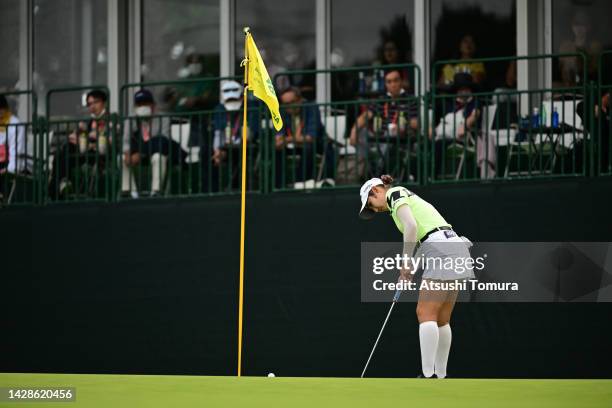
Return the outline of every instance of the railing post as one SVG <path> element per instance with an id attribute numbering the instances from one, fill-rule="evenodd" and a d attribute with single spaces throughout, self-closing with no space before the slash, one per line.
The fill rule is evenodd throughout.
<path id="1" fill-rule="evenodd" d="M 429 184 L 428 181 L 428 165 L 430 161 L 428 153 L 429 135 L 429 129 L 430 125 L 429 116 L 429 93 L 426 93 L 420 97 L 422 105 L 420 111 L 423 118 L 420 135 L 421 141 L 419 144 L 419 157 L 421 157 L 420 169 L 421 171 L 421 180 L 419 180 L 419 184 L 424 186 Z"/>
<path id="2" fill-rule="evenodd" d="M 588 100 L 585 100 L 584 109 L 584 113 L 588 112 L 589 123 L 588 128 L 590 134 L 589 149 L 589 158 L 588 163 L 590 163 L 588 174 L 591 178 L 596 175 L 595 170 L 595 163 L 596 159 L 595 154 L 595 149 L 594 149 L 596 140 L 599 140 L 601 136 L 598 131 L 595 119 L 595 104 L 597 100 L 594 98 L 596 86 L 594 82 L 590 81 L 588 85 Z M 600 143 L 598 143 L 598 151 L 600 147 Z"/>

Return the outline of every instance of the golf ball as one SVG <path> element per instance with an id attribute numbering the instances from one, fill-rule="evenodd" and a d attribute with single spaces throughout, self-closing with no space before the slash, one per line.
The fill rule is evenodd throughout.
<path id="1" fill-rule="evenodd" d="M 268 377 L 270 378 L 275 377 L 275 374 L 273 373 L 268 373 Z"/>

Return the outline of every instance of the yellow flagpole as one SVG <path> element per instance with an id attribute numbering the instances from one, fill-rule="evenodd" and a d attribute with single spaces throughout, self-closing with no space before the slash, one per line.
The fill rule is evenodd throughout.
<path id="1" fill-rule="evenodd" d="M 241 190 L 241 224 L 240 247 L 240 265 L 239 288 L 238 334 L 238 359 L 237 376 L 241 377 L 243 317 L 244 278 L 245 237 L 245 225 L 246 219 L 245 214 L 246 192 L 246 170 L 248 133 L 247 120 L 247 102 L 248 80 L 248 66 L 247 39 L 250 34 L 249 27 L 244 27 L 245 39 L 245 58 L 241 65 L 244 65 L 244 80 L 243 103 L 242 149 Z"/>

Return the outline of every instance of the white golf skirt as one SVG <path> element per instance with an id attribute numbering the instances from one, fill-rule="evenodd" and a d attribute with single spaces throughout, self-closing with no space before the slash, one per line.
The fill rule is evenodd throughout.
<path id="1" fill-rule="evenodd" d="M 425 241 L 421 243 L 415 254 L 415 258 L 421 258 L 421 268 L 423 271 L 422 279 L 449 281 L 463 280 L 476 278 L 473 271 L 474 261 L 470 256 L 469 248 L 472 244 L 467 238 L 458 236 L 453 230 L 442 230 L 431 234 Z"/>

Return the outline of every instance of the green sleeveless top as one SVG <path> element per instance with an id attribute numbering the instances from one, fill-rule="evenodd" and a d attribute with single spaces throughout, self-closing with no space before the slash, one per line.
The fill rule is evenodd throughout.
<path id="1" fill-rule="evenodd" d="M 403 204 L 408 205 L 416 221 L 417 227 L 417 240 L 421 240 L 428 232 L 438 227 L 451 226 L 431 204 L 422 199 L 406 188 L 398 186 L 389 189 L 386 194 L 387 203 L 394 221 L 400 232 L 403 233 L 403 225 L 397 216 L 397 211 Z"/>

